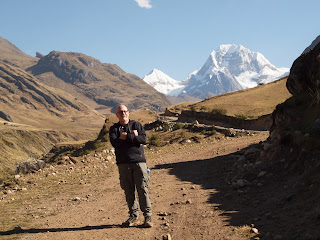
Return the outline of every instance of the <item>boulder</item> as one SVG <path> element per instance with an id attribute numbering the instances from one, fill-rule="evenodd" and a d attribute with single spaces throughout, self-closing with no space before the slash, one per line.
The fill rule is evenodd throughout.
<path id="1" fill-rule="evenodd" d="M 32 173 L 40 169 L 45 167 L 46 163 L 42 160 L 40 160 L 33 158 L 28 158 L 30 159 L 26 159 L 21 162 L 17 164 L 16 171 L 16 173 L 20 173 L 20 172 L 24 174 Z"/>
<path id="2" fill-rule="evenodd" d="M 290 74 L 287 81 L 287 87 L 290 93 L 294 95 L 305 93 L 311 94 L 319 98 L 320 88 L 320 43 L 318 43 L 312 50 L 306 53 L 301 55 L 300 57 L 295 60 L 290 70 Z"/>

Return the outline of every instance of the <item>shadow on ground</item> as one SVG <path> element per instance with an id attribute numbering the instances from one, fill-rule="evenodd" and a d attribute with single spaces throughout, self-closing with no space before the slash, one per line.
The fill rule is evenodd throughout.
<path id="1" fill-rule="evenodd" d="M 17 234 L 32 233 L 36 233 L 55 232 L 81 231 L 96 230 L 114 228 L 121 228 L 124 226 L 120 225 L 100 225 L 98 226 L 86 226 L 82 227 L 66 228 L 41 228 L 37 229 L 35 228 L 27 229 L 23 229 L 19 227 L 14 228 L 13 230 L 5 231 L 0 231 L 0 236 Z"/>
<path id="2" fill-rule="evenodd" d="M 259 231 L 259 239 L 320 239 L 308 233 L 308 226 L 304 226 L 303 218 L 306 218 L 305 213 L 299 206 L 300 202 L 304 203 L 302 198 L 285 190 L 283 185 L 288 184 L 288 179 L 278 176 L 276 172 L 272 177 L 264 179 L 260 185 L 255 184 L 248 188 L 235 188 L 228 181 L 232 166 L 236 160 L 233 156 L 238 153 L 236 152 L 231 154 L 208 159 L 159 165 L 154 167 L 159 169 L 164 168 L 169 169 L 169 173 L 174 175 L 183 181 L 191 182 L 201 186 L 205 189 L 214 189 L 218 192 L 211 195 L 208 201 L 216 206 L 219 205 L 219 209 L 224 211 L 223 215 L 229 216 L 227 225 L 235 226 L 254 225 Z"/>

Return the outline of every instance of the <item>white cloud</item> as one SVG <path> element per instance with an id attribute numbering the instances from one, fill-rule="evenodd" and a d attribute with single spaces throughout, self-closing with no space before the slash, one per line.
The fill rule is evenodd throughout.
<path id="1" fill-rule="evenodd" d="M 135 0 L 141 8 L 152 8 L 152 5 L 150 4 L 150 0 Z"/>

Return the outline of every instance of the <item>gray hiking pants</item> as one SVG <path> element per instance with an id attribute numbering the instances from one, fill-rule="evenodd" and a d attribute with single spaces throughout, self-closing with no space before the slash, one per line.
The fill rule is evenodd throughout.
<path id="1" fill-rule="evenodd" d="M 139 205 L 142 212 L 144 216 L 151 216 L 152 213 L 151 208 L 151 203 L 149 195 L 148 186 L 150 181 L 150 177 L 147 172 L 147 168 L 146 163 L 130 163 L 126 164 L 118 164 L 120 183 L 120 187 L 124 190 L 127 204 L 129 209 L 130 216 L 137 216 L 138 218 Z M 137 189 L 139 204 L 135 194 Z"/>

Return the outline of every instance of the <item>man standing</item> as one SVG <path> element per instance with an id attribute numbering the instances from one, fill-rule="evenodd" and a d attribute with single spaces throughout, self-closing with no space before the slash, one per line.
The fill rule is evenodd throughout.
<path id="1" fill-rule="evenodd" d="M 146 159 L 144 153 L 143 144 L 146 144 L 146 134 L 144 129 L 140 122 L 129 119 L 129 111 L 125 105 L 119 105 L 116 111 L 116 115 L 119 120 L 119 122 L 110 127 L 109 134 L 111 144 L 115 148 L 117 167 L 118 165 L 120 180 L 120 187 L 124 190 L 127 204 L 129 209 L 129 219 L 123 223 L 123 226 L 132 226 L 138 223 L 139 215 L 139 204 L 144 217 L 144 227 L 153 227 L 151 219 L 152 212 L 151 211 L 151 203 L 149 195 L 148 187 L 150 179 L 147 172 Z M 135 192 L 137 188 L 139 203 L 137 200 Z"/>

